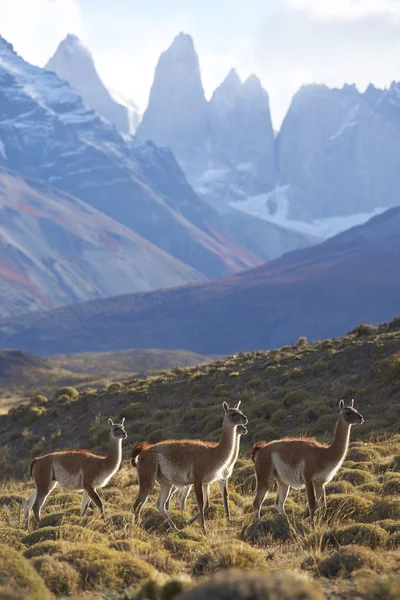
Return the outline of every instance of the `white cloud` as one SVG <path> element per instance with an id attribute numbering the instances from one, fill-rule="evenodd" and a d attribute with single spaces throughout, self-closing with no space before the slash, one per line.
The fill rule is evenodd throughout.
<path id="1" fill-rule="evenodd" d="M 0 32 L 3 37 L 13 44 L 16 51 L 28 61 L 42 66 L 53 53 L 59 42 L 64 38 L 67 33 L 73 33 L 85 40 L 86 34 L 78 0 L 0 0 Z"/>
<path id="2" fill-rule="evenodd" d="M 399 0 L 287 0 L 287 5 L 289 9 L 300 11 L 304 11 L 321 20 L 355 20 L 378 15 L 387 15 L 397 19 L 400 19 L 400 4 Z"/>

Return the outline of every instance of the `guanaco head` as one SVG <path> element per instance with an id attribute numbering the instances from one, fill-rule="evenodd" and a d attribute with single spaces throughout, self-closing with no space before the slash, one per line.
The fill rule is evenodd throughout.
<path id="1" fill-rule="evenodd" d="M 230 408 L 226 402 L 223 403 L 223 407 L 225 414 L 224 420 L 226 420 L 233 426 L 245 425 L 249 422 L 247 418 L 239 409 L 241 401 L 239 401 L 234 407 Z M 246 431 L 247 433 L 247 428 Z"/>
<path id="2" fill-rule="evenodd" d="M 126 439 L 127 437 L 127 433 L 124 427 L 125 420 L 125 416 L 120 423 L 121 424 L 115 424 L 111 418 L 108 419 L 108 423 L 111 429 L 111 433 L 110 431 L 111 436 L 117 439 Z"/>
<path id="3" fill-rule="evenodd" d="M 339 402 L 340 414 L 342 418 L 343 418 L 345 422 L 351 425 L 356 424 L 361 424 L 364 422 L 364 418 L 362 416 L 354 407 L 354 398 L 351 402 L 346 408 L 343 399 Z"/>

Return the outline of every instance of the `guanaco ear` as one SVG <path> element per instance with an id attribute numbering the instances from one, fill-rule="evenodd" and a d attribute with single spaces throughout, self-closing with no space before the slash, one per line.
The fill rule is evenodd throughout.
<path id="1" fill-rule="evenodd" d="M 121 423 L 122 427 L 124 425 L 125 421 L 125 417 L 123 417 Z"/>
<path id="2" fill-rule="evenodd" d="M 239 409 L 241 403 L 241 399 L 233 408 L 235 409 Z"/>
<path id="3" fill-rule="evenodd" d="M 112 427 L 113 427 L 114 424 L 112 419 L 110 418 L 109 417 L 108 422 L 109 426 Z"/>
<path id="4" fill-rule="evenodd" d="M 223 408 L 225 413 L 227 413 L 227 412 L 229 409 L 229 407 L 226 401 L 224 401 L 223 404 Z"/>
<path id="5" fill-rule="evenodd" d="M 352 409 L 354 406 L 354 399 L 352 399 L 350 405 L 349 405 Z"/>
<path id="6" fill-rule="evenodd" d="M 342 412 L 344 408 L 344 401 L 342 398 L 339 403 L 339 407 Z"/>

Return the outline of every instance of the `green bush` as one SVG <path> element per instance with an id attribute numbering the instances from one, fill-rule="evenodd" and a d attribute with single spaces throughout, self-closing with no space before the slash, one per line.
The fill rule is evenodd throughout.
<path id="1" fill-rule="evenodd" d="M 27 419 L 28 423 L 31 424 L 34 422 L 41 416 L 46 412 L 46 408 L 43 406 L 30 406 L 28 410 Z"/>
<path id="2" fill-rule="evenodd" d="M 41 394 L 38 395 L 37 395 L 32 399 L 32 403 L 38 405 L 42 405 L 47 403 L 48 401 L 47 397 Z"/>
<path id="3" fill-rule="evenodd" d="M 400 519 L 400 499 L 385 498 L 375 500 L 370 510 L 365 514 L 361 520 L 366 522 L 373 523 L 376 521 L 387 519 Z"/>
<path id="4" fill-rule="evenodd" d="M 112 589 L 122 589 L 128 585 L 136 584 L 142 579 L 150 576 L 154 574 L 154 568 L 149 565 L 143 560 L 139 558 L 127 555 L 123 555 L 118 551 L 109 549 L 102 545 L 88 544 L 76 545 L 70 550 L 66 550 L 62 555 L 62 559 L 73 566 L 78 571 L 80 578 L 80 588 L 87 590 L 95 589 L 101 586 Z"/>
<path id="5" fill-rule="evenodd" d="M 12 581 L 12 585 L 16 587 L 18 592 L 21 591 L 29 595 L 30 600 L 50 600 L 53 596 L 41 578 L 27 559 L 15 550 L 5 545 L 0 545 L 0 586 L 4 586 L 9 585 Z"/>
<path id="6" fill-rule="evenodd" d="M 358 469 L 350 469 L 342 468 L 339 476 L 341 480 L 347 481 L 351 483 L 356 486 L 374 481 L 375 479 L 374 475 L 368 472 Z"/>
<path id="7" fill-rule="evenodd" d="M 62 387 L 57 390 L 55 394 L 55 399 L 59 399 L 61 395 L 62 396 L 66 396 L 70 399 L 74 399 L 78 397 L 79 393 L 75 388 L 71 387 Z"/>
<path id="8" fill-rule="evenodd" d="M 354 492 L 349 494 L 334 494 L 327 497 L 326 510 L 327 516 L 331 518 L 353 519 L 358 521 L 363 518 L 368 511 L 370 511 L 373 504 L 372 500 L 361 495 L 356 495 Z"/>
<path id="9" fill-rule="evenodd" d="M 286 515 L 277 513 L 274 508 L 273 511 L 269 511 L 261 518 L 243 527 L 241 534 L 241 538 L 246 541 L 253 543 L 270 543 L 271 539 L 275 540 L 286 541 L 292 538 L 291 526 Z"/>
<path id="10" fill-rule="evenodd" d="M 323 546 L 331 545 L 336 546 L 345 546 L 351 544 L 356 544 L 369 547 L 373 549 L 385 546 L 388 540 L 388 533 L 383 528 L 374 524 L 360 523 L 336 528 L 329 531 L 323 536 Z"/>
<path id="11" fill-rule="evenodd" d="M 340 548 L 335 552 L 329 556 L 319 561 L 318 566 L 319 573 L 323 576 L 329 578 L 340 576 L 347 576 L 360 569 L 365 568 L 377 571 L 383 568 L 383 563 L 377 554 L 370 549 L 362 546 L 350 545 L 352 546 L 344 546 Z"/>
<path id="12" fill-rule="evenodd" d="M 240 570 L 230 570 L 219 573 L 194 587 L 180 596 L 178 600 L 284 600 L 325 600 L 325 596 L 318 582 L 312 581 L 303 576 L 288 571 L 270 572 L 266 574 L 251 572 L 244 572 Z"/>
<path id="13" fill-rule="evenodd" d="M 35 569 L 43 579 L 49 589 L 57 596 L 63 596 L 70 595 L 77 592 L 79 581 L 79 573 L 70 565 L 62 562 L 51 556 L 41 556 L 32 560 L 32 563 Z"/>
<path id="14" fill-rule="evenodd" d="M 361 324 L 359 325 L 349 332 L 349 335 L 354 335 L 357 337 L 361 337 L 368 336 L 373 334 L 377 332 L 377 327 L 373 325 L 369 324 Z"/>
<path id="15" fill-rule="evenodd" d="M 29 547 L 24 551 L 24 556 L 27 558 L 33 558 L 46 555 L 50 556 L 62 553 L 63 549 L 65 546 L 65 542 L 49 540 L 49 541 L 40 542 Z"/>
<path id="16" fill-rule="evenodd" d="M 57 526 L 53 527 L 49 526 L 38 529 L 22 538 L 22 542 L 27 546 L 31 546 L 40 542 L 51 540 L 61 540 L 74 542 L 87 541 L 89 537 L 91 543 L 108 543 L 107 536 L 96 531 L 89 530 L 81 526 L 68 524 L 69 525 Z"/>
<path id="17" fill-rule="evenodd" d="M 307 392 L 301 389 L 289 391 L 285 394 L 283 402 L 286 407 L 289 408 L 297 404 L 301 404 L 310 398 Z"/>

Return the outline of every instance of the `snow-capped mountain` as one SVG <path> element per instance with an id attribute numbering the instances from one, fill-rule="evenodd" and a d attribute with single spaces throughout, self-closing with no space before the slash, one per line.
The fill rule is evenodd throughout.
<path id="1" fill-rule="evenodd" d="M 59 45 L 55 53 L 45 66 L 47 70 L 55 72 L 61 78 L 69 82 L 82 98 L 86 106 L 108 121 L 114 124 L 120 133 L 130 133 L 130 122 L 127 107 L 116 101 L 111 95 L 103 83 L 97 72 L 93 59 L 89 51 L 75 35 L 69 34 Z"/>
<path id="2" fill-rule="evenodd" d="M 260 263 L 259 259 L 226 237 L 225 231 L 216 229 L 214 211 L 194 193 L 169 150 L 160 150 L 152 144 L 141 145 L 134 141 L 124 140 L 114 127 L 84 105 L 78 92 L 54 73 L 28 64 L 14 52 L 12 46 L 0 37 L 0 164 L 21 174 L 45 181 L 77 197 L 121 223 L 181 261 L 185 262 L 207 277 L 218 277 Z"/>
<path id="3" fill-rule="evenodd" d="M 118 294 L 162 288 L 205 279 L 201 274 L 169 255 L 128 229 L 79 200 L 45 184 L 33 180 L 25 179 L 6 169 L 0 167 L 0 317 L 36 310 L 52 308 L 86 300 Z"/>

